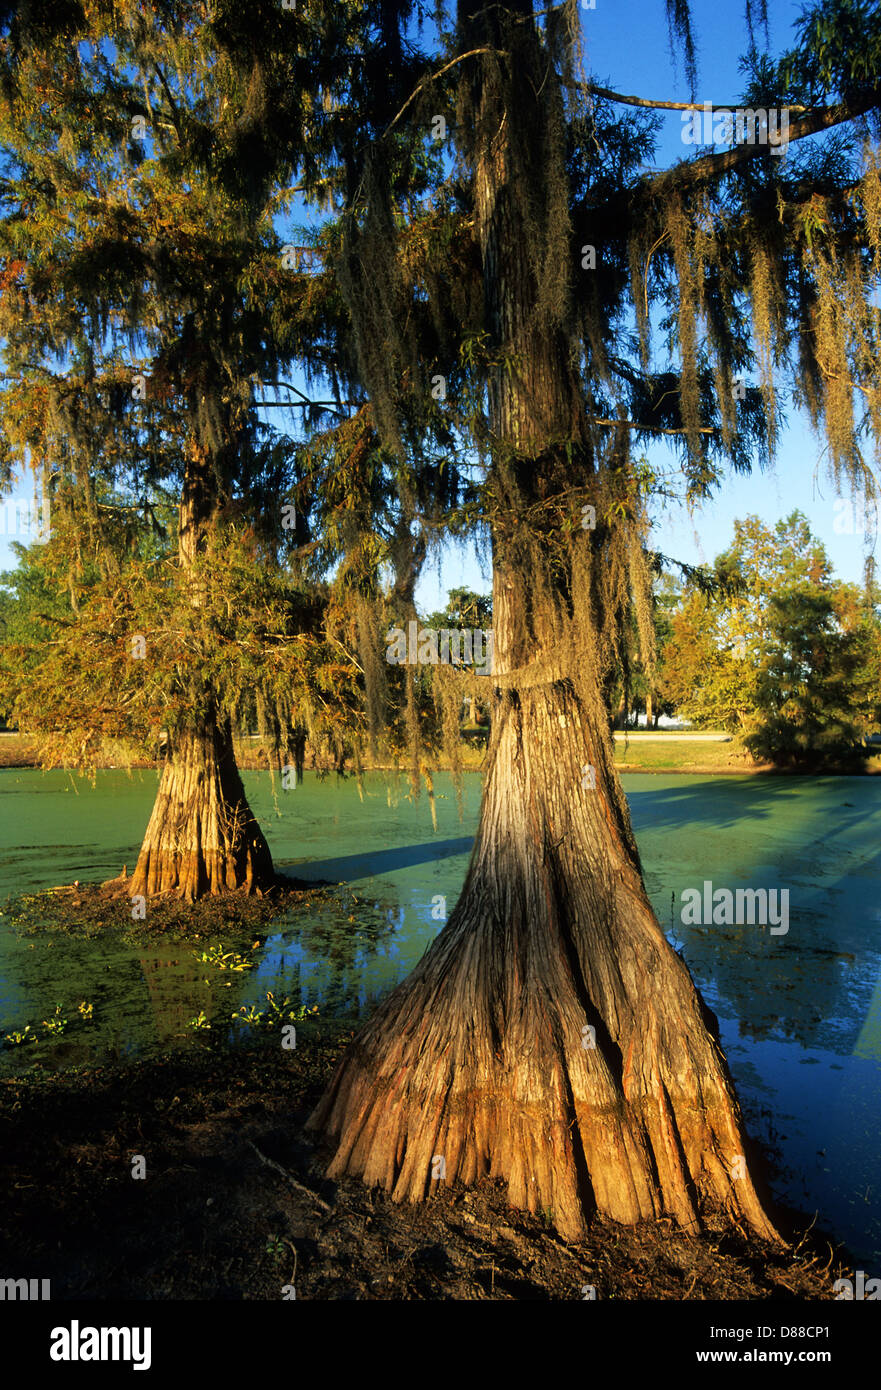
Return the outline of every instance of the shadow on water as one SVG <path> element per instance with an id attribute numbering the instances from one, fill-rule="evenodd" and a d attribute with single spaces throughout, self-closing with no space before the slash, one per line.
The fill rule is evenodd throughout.
<path id="1" fill-rule="evenodd" d="M 282 867 L 279 872 L 284 876 L 312 881 L 324 881 L 332 883 L 345 883 L 447 858 L 470 852 L 474 841 L 472 835 L 461 838 L 415 844 L 394 849 L 374 851 L 322 860 L 295 861 Z"/>
<path id="2" fill-rule="evenodd" d="M 752 779 L 728 787 L 731 779 L 700 780 L 697 784 L 627 788 L 647 885 L 657 913 L 710 1000 L 741 1021 L 743 1030 L 758 1038 L 775 1034 L 799 1038 L 804 1043 L 851 1049 L 862 1032 L 881 970 L 881 794 L 881 786 L 868 779 Z M 788 891 L 788 931 L 772 933 L 767 925 L 682 924 L 680 913 L 684 890 L 701 889 L 708 880 L 715 889 L 764 888 Z"/>
<path id="3" fill-rule="evenodd" d="M 667 825 L 679 827 L 695 822 L 720 827 L 741 826 L 744 814 L 754 821 L 780 817 L 781 809 L 802 804 L 805 788 L 824 788 L 840 807 L 847 809 L 847 799 L 841 796 L 842 787 L 853 788 L 855 783 L 877 802 L 881 791 L 881 779 L 854 777 L 829 777 L 753 775 L 717 777 L 666 777 L 654 775 L 625 774 L 622 779 L 635 823 L 644 828 Z M 846 825 L 860 821 L 859 807 L 854 806 L 855 816 L 843 818 Z"/>
<path id="4" fill-rule="evenodd" d="M 872 778 L 634 778 L 624 779 L 650 897 L 671 941 L 681 950 L 701 992 L 720 1017 L 722 1041 L 751 1128 L 778 1152 L 785 1173 L 780 1195 L 808 1210 L 817 1209 L 869 1268 L 881 1269 L 881 1194 L 877 1181 L 881 1089 L 881 783 Z M 777 934 L 757 925 L 685 924 L 681 921 L 682 893 L 708 882 L 715 888 L 769 888 L 789 892 L 789 931 Z"/>

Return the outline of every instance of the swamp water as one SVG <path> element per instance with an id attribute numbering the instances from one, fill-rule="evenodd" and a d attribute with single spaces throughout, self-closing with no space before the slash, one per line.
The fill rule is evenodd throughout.
<path id="1" fill-rule="evenodd" d="M 751 1131 L 776 1151 L 781 1168 L 778 1195 L 812 1213 L 851 1247 L 869 1276 L 881 1276 L 881 778 L 624 776 L 648 889 L 658 917 L 720 1021 L 722 1040 Z M 215 971 L 193 955 L 222 940 L 222 933 L 190 943 L 131 945 L 106 933 L 84 940 L 55 933 L 21 937 L 0 917 L 0 1037 L 30 1024 L 42 1041 L 0 1050 L 0 1075 L 142 1055 L 157 1046 L 197 1044 L 191 1021 L 201 1013 L 232 1038 L 248 1030 L 227 1020 L 242 1006 L 265 1006 L 266 992 L 332 1017 L 360 1015 L 409 972 L 440 927 L 440 898 L 451 912 L 465 875 L 479 807 L 480 775 L 466 774 L 461 822 L 449 777 L 436 778 L 438 830 L 433 831 L 428 800 L 409 801 L 406 780 L 389 787 L 383 774 L 367 775 L 363 802 L 353 780 L 306 778 L 304 785 L 273 798 L 268 774 L 243 774 L 248 796 L 270 842 L 276 866 L 298 878 L 344 885 L 340 902 L 273 922 L 250 971 Z M 156 774 L 103 771 L 94 787 L 63 772 L 0 769 L 0 897 L 116 876 L 125 861 L 131 871 L 155 794 Z M 789 890 L 788 932 L 755 925 L 682 924 L 682 894 L 710 882 L 714 888 Z M 57 1016 L 69 1023 L 56 1037 L 43 1024 Z M 93 1006 L 87 1020 L 78 1005 Z"/>

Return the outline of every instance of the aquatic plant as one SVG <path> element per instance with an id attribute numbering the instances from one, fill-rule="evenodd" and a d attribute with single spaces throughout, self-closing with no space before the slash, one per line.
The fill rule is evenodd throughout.
<path id="1" fill-rule="evenodd" d="M 22 1031 L 14 1030 L 10 1033 L 4 1034 L 4 1039 L 7 1044 L 11 1046 L 15 1046 L 30 1042 L 37 1042 L 37 1034 L 31 1031 L 31 1026 L 28 1022 Z"/>
<path id="2" fill-rule="evenodd" d="M 254 962 L 249 960 L 244 956 L 234 951 L 228 951 L 224 952 L 222 944 L 209 947 L 208 951 L 192 952 L 195 959 L 201 963 L 212 965 L 219 969 L 241 972 L 245 970 L 253 968 Z"/>
<path id="3" fill-rule="evenodd" d="M 274 1234 L 270 1234 L 267 1238 L 265 1249 L 267 1254 L 279 1261 L 285 1254 L 285 1248 L 284 1241 L 278 1236 Z"/>
<path id="4" fill-rule="evenodd" d="M 319 1009 L 317 1005 L 308 1008 L 304 1005 L 292 1007 L 290 998 L 286 996 L 282 1001 L 276 1001 L 273 991 L 266 991 L 267 1010 L 258 1010 L 254 1004 L 243 1005 L 231 1015 L 233 1020 L 254 1026 L 272 1028 L 286 1022 L 299 1022 L 319 1014 Z"/>
<path id="5" fill-rule="evenodd" d="M 246 1023 L 250 1025 L 260 1026 L 264 1016 L 263 1012 L 256 1010 L 255 1006 L 251 1005 L 247 1007 L 243 1005 L 240 1009 L 231 1015 L 232 1019 L 238 1021 Z"/>

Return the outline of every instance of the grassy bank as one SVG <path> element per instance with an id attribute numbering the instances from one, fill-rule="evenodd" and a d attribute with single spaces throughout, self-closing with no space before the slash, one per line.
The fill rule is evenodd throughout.
<path id="1" fill-rule="evenodd" d="M 772 764 L 755 762 L 736 735 L 726 742 L 703 742 L 698 735 L 678 734 L 658 739 L 645 739 L 639 732 L 615 738 L 615 766 L 621 772 L 633 772 L 700 775 L 705 774 L 767 774 L 777 772 Z M 0 767 L 38 767 L 33 740 L 25 735 L 0 735 Z M 236 740 L 236 753 L 240 768 L 247 770 L 264 770 L 269 766 L 266 748 L 256 739 Z M 467 771 L 480 771 L 485 762 L 485 744 L 476 731 L 466 732 L 460 751 L 462 768 Z M 111 748 L 101 762 L 101 766 L 118 767 L 126 765 L 119 748 Z M 881 774 L 881 749 L 867 761 L 865 771 L 869 774 Z M 365 770 L 384 770 L 388 764 L 365 761 Z M 155 767 L 155 763 L 142 759 L 135 761 L 134 766 Z M 440 770 L 448 770 L 442 760 Z"/>
<path id="2" fill-rule="evenodd" d="M 678 734 L 661 738 L 646 738 L 637 731 L 632 734 L 620 734 L 615 736 L 615 765 L 620 772 L 646 772 L 696 774 L 742 774 L 774 771 L 772 765 L 757 763 L 743 746 L 739 738 L 733 737 L 726 741 L 708 742 L 687 734 Z"/>

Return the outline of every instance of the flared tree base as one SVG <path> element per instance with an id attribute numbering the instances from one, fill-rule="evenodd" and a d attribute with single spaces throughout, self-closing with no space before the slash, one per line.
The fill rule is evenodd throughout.
<path id="1" fill-rule="evenodd" d="M 212 725 L 197 734 L 188 734 L 177 747 L 163 770 L 154 807 L 134 873 L 124 888 L 130 896 L 174 896 L 190 902 L 205 896 L 229 893 L 264 893 L 277 883 L 269 848 L 248 804 L 234 758 L 230 731 Z"/>
<path id="2" fill-rule="evenodd" d="M 739 1108 L 711 1020 L 684 964 L 665 939 L 652 912 L 609 779 L 613 770 L 570 701 L 544 691 L 508 702 L 485 795 L 476 850 L 463 893 L 452 917 L 410 977 L 381 1005 L 351 1046 L 309 1123 L 338 1144 L 327 1175 L 351 1175 L 387 1189 L 396 1200 L 420 1201 L 445 1182 L 503 1178 L 513 1206 L 549 1213 L 562 1236 L 577 1240 L 593 1212 L 626 1224 L 667 1216 L 692 1232 L 722 1216 L 775 1243 L 780 1240 L 755 1191 Z M 597 780 L 579 775 L 589 757 Z"/>

